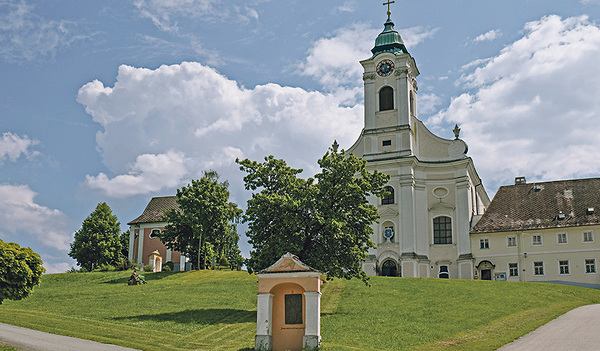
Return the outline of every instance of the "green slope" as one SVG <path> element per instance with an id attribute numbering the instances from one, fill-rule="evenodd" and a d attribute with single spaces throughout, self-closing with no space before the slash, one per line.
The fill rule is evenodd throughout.
<path id="1" fill-rule="evenodd" d="M 196 271 L 183 273 L 168 272 L 147 274 L 148 285 L 127 287 L 128 272 L 117 272 L 47 275 L 31 297 L 22 301 L 6 301 L 0 307 L 0 322 L 71 336 L 147 350 L 239 350 L 252 348 L 256 325 L 256 276 L 241 272 L 211 271 Z M 335 280 L 324 285 L 322 300 L 322 328 L 323 350 L 493 350 L 565 312 L 580 305 L 600 302 L 600 290 L 546 284 L 374 277 L 370 288 L 359 281 Z"/>

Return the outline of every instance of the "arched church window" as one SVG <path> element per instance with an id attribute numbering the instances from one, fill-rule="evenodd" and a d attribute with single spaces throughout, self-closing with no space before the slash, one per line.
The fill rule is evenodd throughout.
<path id="1" fill-rule="evenodd" d="M 441 216 L 433 219 L 433 224 L 434 244 L 452 244 L 452 227 L 451 218 L 446 216 Z"/>
<path id="2" fill-rule="evenodd" d="M 386 86 L 381 89 L 379 93 L 379 103 L 380 111 L 383 111 L 390 110 L 394 109 L 394 99 L 393 94 L 394 96 L 393 88 Z"/>
<path id="3" fill-rule="evenodd" d="M 382 276 L 389 276 L 393 277 L 397 276 L 397 266 L 396 262 L 390 259 L 388 259 L 383 263 L 381 273 Z"/>
<path id="4" fill-rule="evenodd" d="M 382 205 L 393 204 L 395 203 L 395 199 L 394 188 L 390 186 L 386 186 L 385 185 L 384 190 L 386 193 L 382 199 Z"/>
<path id="5" fill-rule="evenodd" d="M 161 232 L 160 229 L 153 229 L 149 235 L 150 238 L 155 239 L 153 238 L 158 238 L 158 236 L 160 233 Z"/>
<path id="6" fill-rule="evenodd" d="M 449 275 L 448 266 L 444 265 L 441 265 L 439 268 L 439 272 L 438 277 L 440 278 L 449 279 Z"/>

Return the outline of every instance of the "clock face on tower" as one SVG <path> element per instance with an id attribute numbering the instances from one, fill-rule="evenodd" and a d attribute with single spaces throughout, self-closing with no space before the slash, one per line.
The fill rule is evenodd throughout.
<path id="1" fill-rule="evenodd" d="M 388 76 L 392 73 L 394 69 L 394 65 L 393 61 L 386 59 L 381 61 L 377 64 L 376 69 L 377 74 L 383 77 Z"/>

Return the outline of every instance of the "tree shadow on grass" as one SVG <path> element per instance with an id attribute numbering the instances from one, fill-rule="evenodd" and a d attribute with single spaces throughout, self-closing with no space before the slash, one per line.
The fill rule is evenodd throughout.
<path id="1" fill-rule="evenodd" d="M 135 322 L 144 321 L 166 322 L 164 321 L 186 324 L 199 324 L 203 325 L 226 324 L 232 324 L 252 322 L 256 322 L 256 311 L 251 311 L 235 309 L 197 309 L 189 310 L 169 313 L 148 314 L 123 317 L 115 317 L 114 320 L 123 320 Z"/>
<path id="2" fill-rule="evenodd" d="M 176 271 L 164 271 L 162 272 L 138 272 L 138 274 L 140 274 L 145 277 L 143 278 L 147 281 L 157 280 L 172 276 L 172 275 L 185 273 L 186 272 Z M 129 281 L 130 276 L 122 278 L 121 278 L 108 281 L 105 282 L 105 284 L 127 284 L 128 279 Z"/>

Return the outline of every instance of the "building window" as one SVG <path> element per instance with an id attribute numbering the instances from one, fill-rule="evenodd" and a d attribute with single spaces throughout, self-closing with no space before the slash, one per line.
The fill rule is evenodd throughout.
<path id="1" fill-rule="evenodd" d="M 393 204 L 395 203 L 395 199 L 394 188 L 390 186 L 387 186 L 383 188 L 386 193 L 382 199 L 382 205 Z"/>
<path id="2" fill-rule="evenodd" d="M 391 146 L 391 140 L 383 140 L 382 142 L 382 146 Z"/>
<path id="3" fill-rule="evenodd" d="M 567 244 L 567 233 L 557 233 L 557 243 L 560 244 Z"/>
<path id="4" fill-rule="evenodd" d="M 544 266 L 543 261 L 536 261 L 538 262 L 534 262 L 534 275 L 539 276 L 543 276 L 544 274 Z"/>
<path id="5" fill-rule="evenodd" d="M 559 274 L 563 275 L 567 275 L 570 274 L 569 265 L 569 261 L 567 260 L 559 260 Z"/>
<path id="6" fill-rule="evenodd" d="M 518 267 L 518 263 L 509 263 L 509 276 L 514 277 L 515 277 L 519 275 Z"/>
<path id="7" fill-rule="evenodd" d="M 160 233 L 161 232 L 160 229 L 153 229 L 149 235 L 149 236 L 151 239 L 158 238 L 158 236 Z"/>
<path id="8" fill-rule="evenodd" d="M 480 239 L 480 249 L 489 249 L 489 239 L 487 238 L 483 238 L 485 239 Z"/>
<path id="9" fill-rule="evenodd" d="M 440 278 L 449 279 L 449 275 L 448 266 L 444 265 L 441 265 L 439 268 L 439 272 L 438 277 Z"/>
<path id="10" fill-rule="evenodd" d="M 285 296 L 285 324 L 303 324 L 303 313 L 302 298 L 302 294 L 289 294 Z"/>
<path id="11" fill-rule="evenodd" d="M 517 237 L 515 236 L 508 236 L 507 239 L 507 246 L 510 247 L 516 247 L 517 245 Z"/>
<path id="12" fill-rule="evenodd" d="M 386 86 L 381 89 L 379 93 L 379 101 L 380 111 L 383 111 L 390 110 L 394 109 L 394 92 L 392 87 Z"/>
<path id="13" fill-rule="evenodd" d="M 584 231 L 583 233 L 582 231 L 583 238 L 583 242 L 587 243 L 592 242 L 594 242 L 593 232 L 591 231 Z"/>
<path id="14" fill-rule="evenodd" d="M 532 245 L 542 245 L 542 235 L 540 234 L 533 234 L 532 237 Z"/>
<path id="15" fill-rule="evenodd" d="M 585 259 L 585 267 L 586 273 L 597 273 L 596 268 L 596 260 L 594 259 Z"/>
<path id="16" fill-rule="evenodd" d="M 434 244 L 452 244 L 452 230 L 451 217 L 442 216 L 441 217 L 437 217 L 433 219 L 433 224 Z"/>

